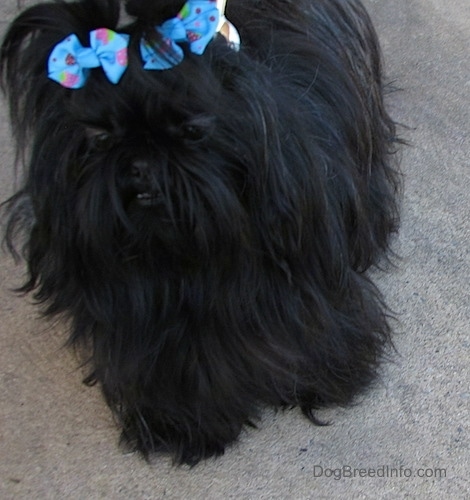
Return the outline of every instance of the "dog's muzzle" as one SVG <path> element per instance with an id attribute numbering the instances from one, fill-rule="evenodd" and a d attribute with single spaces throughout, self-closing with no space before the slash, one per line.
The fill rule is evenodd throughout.
<path id="1" fill-rule="evenodd" d="M 150 165 L 147 160 L 134 160 L 132 164 L 131 171 L 132 184 L 137 194 L 135 198 L 136 202 L 141 206 L 154 206 L 163 202 L 163 195 L 158 187 L 155 180 L 151 174 Z"/>

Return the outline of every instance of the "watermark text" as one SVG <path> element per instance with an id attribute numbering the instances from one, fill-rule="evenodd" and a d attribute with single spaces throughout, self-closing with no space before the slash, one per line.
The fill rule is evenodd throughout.
<path id="1" fill-rule="evenodd" d="M 348 465 L 344 465 L 340 467 L 333 468 L 320 465 L 313 466 L 313 473 L 314 477 L 318 478 L 322 477 L 331 478 L 335 480 L 361 478 L 421 478 L 425 479 L 436 478 L 438 479 L 447 477 L 447 470 L 443 468 L 436 468 L 428 467 L 414 468 L 402 466 L 396 467 L 385 465 L 376 467 L 358 468 Z"/>

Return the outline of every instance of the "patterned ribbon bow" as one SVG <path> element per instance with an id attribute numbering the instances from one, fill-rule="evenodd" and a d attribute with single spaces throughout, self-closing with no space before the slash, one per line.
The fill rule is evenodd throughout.
<path id="1" fill-rule="evenodd" d="M 119 82 L 128 65 L 127 51 L 129 40 L 129 35 L 117 33 L 107 28 L 101 28 L 90 32 L 90 47 L 83 47 L 75 34 L 70 35 L 54 47 L 48 61 L 48 77 L 64 87 L 72 89 L 77 89 L 84 86 L 91 68 L 102 67 L 109 81 L 115 84 Z"/>
<path id="2" fill-rule="evenodd" d="M 181 63 L 184 57 L 184 53 L 181 47 L 176 43 L 187 42 L 192 53 L 201 55 L 217 31 L 220 15 L 216 0 L 188 0 L 176 17 L 166 21 L 156 29 L 162 36 L 162 41 L 156 44 L 142 40 L 140 47 L 142 57 L 144 61 L 144 69 L 151 70 L 162 70 L 169 69 Z"/>

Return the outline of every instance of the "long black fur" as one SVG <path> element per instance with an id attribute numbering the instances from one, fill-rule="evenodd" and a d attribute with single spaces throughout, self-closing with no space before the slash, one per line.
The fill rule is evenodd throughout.
<path id="1" fill-rule="evenodd" d="M 1 48 L 2 83 L 8 97 L 19 159 L 26 163 L 23 187 L 5 204 L 8 214 L 5 238 L 12 252 L 22 241 L 29 277 L 21 292 L 32 292 L 47 316 L 59 315 L 71 320 L 70 343 L 83 350 L 91 368 L 87 383 L 99 383 L 110 407 L 119 419 L 125 441 L 145 455 L 161 451 L 170 452 L 178 462 L 193 463 L 223 452 L 245 426 L 256 419 L 263 405 L 298 406 L 315 422 L 314 410 L 329 405 L 346 405 L 371 383 L 391 338 L 386 306 L 366 271 L 388 255 L 390 236 L 397 231 L 399 178 L 392 155 L 398 143 L 394 124 L 384 107 L 381 61 L 376 34 L 359 0 L 229 0 L 227 16 L 241 33 L 241 52 L 233 51 L 220 35 L 200 57 L 186 52 L 183 63 L 168 71 L 144 71 L 138 50 L 139 39 L 181 8 L 183 1 L 131 0 L 126 5 L 134 20 L 120 28 L 118 0 L 85 0 L 73 3 L 54 2 L 30 7 L 12 23 Z M 110 83 L 99 69 L 94 70 L 81 90 L 67 90 L 47 78 L 47 58 L 53 47 L 67 35 L 75 32 L 86 46 L 89 31 L 102 26 L 131 34 L 130 66 L 117 86 Z"/>

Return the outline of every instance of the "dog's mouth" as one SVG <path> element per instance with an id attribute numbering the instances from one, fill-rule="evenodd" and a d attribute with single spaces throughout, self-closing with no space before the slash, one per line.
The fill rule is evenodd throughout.
<path id="1" fill-rule="evenodd" d="M 136 199 L 137 203 L 141 206 L 153 206 L 158 204 L 162 201 L 162 197 L 161 195 L 157 193 L 145 192 L 141 192 L 136 195 Z"/>

